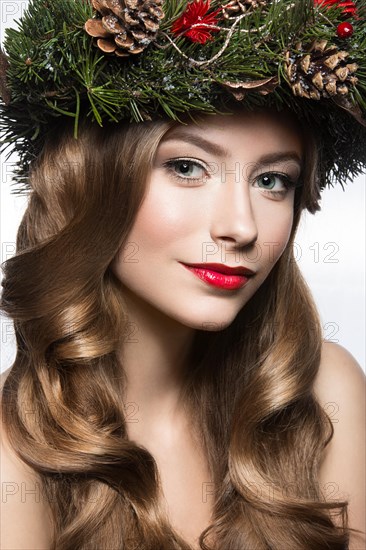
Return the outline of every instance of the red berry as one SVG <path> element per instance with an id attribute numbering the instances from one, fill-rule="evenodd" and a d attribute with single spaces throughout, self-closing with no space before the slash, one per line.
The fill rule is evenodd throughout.
<path id="1" fill-rule="evenodd" d="M 350 38 L 352 35 L 354 30 L 352 24 L 351 24 L 347 22 L 343 22 L 338 25 L 337 30 L 337 34 L 339 38 L 343 39 Z"/>

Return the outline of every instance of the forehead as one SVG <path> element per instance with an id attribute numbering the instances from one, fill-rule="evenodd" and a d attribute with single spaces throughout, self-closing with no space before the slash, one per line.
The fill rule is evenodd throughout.
<path id="1" fill-rule="evenodd" d="M 164 137 L 162 141 L 173 140 L 181 140 L 195 143 L 196 138 L 203 137 L 218 145 L 217 153 L 224 151 L 226 157 L 234 154 L 246 152 L 253 155 L 265 152 L 270 153 L 292 151 L 300 157 L 303 157 L 303 143 L 300 125 L 285 112 L 281 113 L 267 110 L 256 112 L 237 112 L 231 115 L 210 115 L 200 116 L 199 120 L 185 124 L 178 124 L 171 128 Z M 211 151 L 215 154 L 215 148 Z"/>

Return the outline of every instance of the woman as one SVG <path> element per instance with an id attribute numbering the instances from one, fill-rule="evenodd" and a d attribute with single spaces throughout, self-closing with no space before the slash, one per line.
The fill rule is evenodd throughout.
<path id="1" fill-rule="evenodd" d="M 3 548 L 249 549 L 362 548 L 364 544 L 364 463 L 363 428 L 364 375 L 352 356 L 340 346 L 323 342 L 319 320 L 309 292 L 294 261 L 292 245 L 302 210 L 317 211 L 321 188 L 337 158 L 340 180 L 346 169 L 359 169 L 363 152 L 356 142 L 365 137 L 354 105 L 339 110 L 340 135 L 350 137 L 350 147 L 342 154 L 337 143 L 326 144 L 318 128 L 306 122 L 290 100 L 278 107 L 279 85 L 265 77 L 244 105 L 222 98 L 227 114 L 208 115 L 205 91 L 207 72 L 196 84 L 201 93 L 186 110 L 193 119 L 170 120 L 166 96 L 158 98 L 168 116 L 141 123 L 103 121 L 103 129 L 89 121 L 81 101 L 71 124 L 67 118 L 50 120 L 56 111 L 65 115 L 65 89 L 57 79 L 30 105 L 34 120 L 28 123 L 24 147 L 25 111 L 31 97 L 20 99 L 21 88 L 14 77 L 16 49 L 30 33 L 39 49 L 52 47 L 52 68 L 61 72 L 77 44 L 89 44 L 85 31 L 56 61 L 57 9 L 52 7 L 48 31 L 34 37 L 35 27 L 47 19 L 44 5 L 37 1 L 23 19 L 23 31 L 8 40 L 10 69 L 6 71 L 13 95 L 4 108 L 8 128 L 17 130 L 15 143 L 31 194 L 18 234 L 17 255 L 6 262 L 1 307 L 14 321 L 18 346 L 16 359 L 5 380 L 2 397 L 2 429 L 5 496 L 2 500 Z M 168 27 L 156 28 L 161 2 L 149 3 L 139 20 L 150 33 L 165 32 L 165 44 L 149 34 L 150 45 L 136 30 L 117 40 L 118 54 L 142 56 L 126 62 L 129 72 L 143 71 L 154 56 L 157 67 L 169 62 L 167 43 L 181 60 L 195 52 L 185 39 L 201 45 L 212 39 L 212 55 L 230 56 L 241 48 L 234 31 L 246 17 L 259 30 L 264 20 L 282 28 L 277 15 L 293 11 L 287 4 L 272 6 L 231 2 L 223 8 L 203 2 L 163 4 Z M 84 28 L 97 39 L 98 48 L 111 51 L 111 36 L 94 36 L 111 23 L 108 3 L 103 3 Z M 155 105 L 142 101 L 146 77 L 143 73 L 129 105 L 149 118 Z M 138 19 L 138 8 L 128 2 L 115 25 Z M 68 1 L 61 3 L 74 18 L 88 13 L 89 6 Z M 100 77 L 110 83 L 106 73 L 118 61 L 104 57 Z M 248 87 L 248 80 L 224 85 L 237 95 Z M 329 402 L 338 404 L 338 423 L 327 414 Z M 27 75 L 37 74 L 38 58 L 32 55 Z M 68 20 L 61 31 L 64 42 L 72 35 Z M 329 105 L 327 133 L 336 131 Z M 41 130 L 32 141 L 29 135 L 35 120 Z M 320 115 L 320 109 L 301 100 L 303 108 Z M 182 101 L 179 89 L 175 89 L 171 102 Z M 339 19 L 340 8 L 326 14 Z M 323 20 L 325 6 L 314 13 Z M 171 67 L 170 81 L 178 76 Z"/>

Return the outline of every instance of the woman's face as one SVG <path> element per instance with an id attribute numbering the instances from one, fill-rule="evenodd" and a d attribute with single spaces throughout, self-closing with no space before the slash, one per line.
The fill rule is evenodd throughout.
<path id="1" fill-rule="evenodd" d="M 263 113 L 205 116 L 200 124 L 178 125 L 167 132 L 158 147 L 153 167 L 149 175 L 146 194 L 126 243 L 113 260 L 111 268 L 124 286 L 127 303 L 143 312 L 154 311 L 188 327 L 207 330 L 221 330 L 228 326 L 264 281 L 283 252 L 289 239 L 293 221 L 294 186 L 298 183 L 303 153 L 301 138 L 291 123 L 278 115 Z M 249 269 L 253 274 L 249 276 L 224 276 L 224 266 Z M 222 264 L 206 269 L 198 264 Z M 186 264 L 198 266 L 197 271 L 188 268 Z"/>

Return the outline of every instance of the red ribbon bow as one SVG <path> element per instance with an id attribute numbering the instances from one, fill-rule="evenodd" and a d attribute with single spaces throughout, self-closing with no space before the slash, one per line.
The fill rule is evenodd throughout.
<path id="1" fill-rule="evenodd" d="M 193 42 L 204 44 L 213 38 L 212 33 L 217 31 L 220 29 L 207 27 L 204 25 L 216 26 L 218 21 L 217 16 L 221 9 L 219 9 L 211 13 L 207 13 L 210 8 L 210 0 L 195 0 L 188 4 L 186 9 L 182 15 L 176 20 L 172 27 L 172 32 L 177 35 L 185 36 Z"/>

